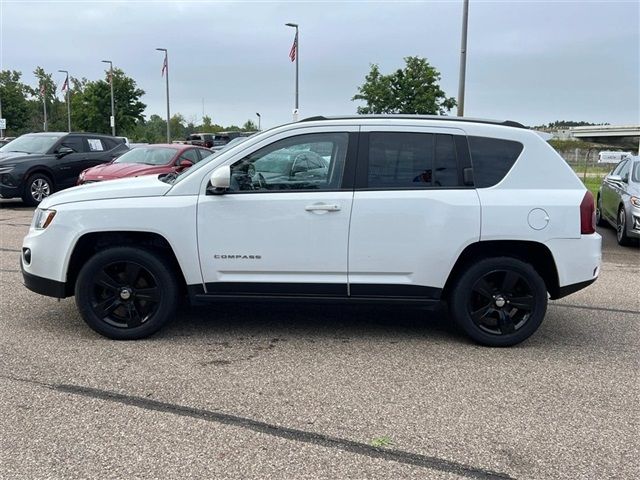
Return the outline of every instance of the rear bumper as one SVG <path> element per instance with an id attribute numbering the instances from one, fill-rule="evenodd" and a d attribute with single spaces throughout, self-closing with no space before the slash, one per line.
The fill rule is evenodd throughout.
<path id="1" fill-rule="evenodd" d="M 557 295 L 552 295 L 553 299 L 564 297 L 586 287 L 595 281 L 599 275 L 601 263 L 601 246 L 602 238 L 598 233 L 583 235 L 579 238 L 573 239 L 554 239 L 545 243 L 553 255 L 558 275 L 558 287 Z"/>

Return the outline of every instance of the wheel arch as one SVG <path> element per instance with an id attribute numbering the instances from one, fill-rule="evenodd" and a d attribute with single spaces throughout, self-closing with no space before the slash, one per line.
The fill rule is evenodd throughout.
<path id="1" fill-rule="evenodd" d="M 512 257 L 530 264 L 542 278 L 552 299 L 559 297 L 560 291 L 559 278 L 553 254 L 546 245 L 538 242 L 514 240 L 497 240 L 495 241 L 481 241 L 470 244 L 462 251 L 448 277 L 443 290 L 443 298 L 447 298 L 460 275 L 473 263 L 483 258 L 500 257 Z"/>
<path id="2" fill-rule="evenodd" d="M 23 178 L 24 178 L 22 191 L 24 192 L 27 187 L 27 181 L 32 175 L 37 174 L 42 174 L 46 176 L 51 180 L 52 186 L 54 190 L 57 186 L 56 179 L 54 173 L 50 168 L 43 165 L 39 165 L 29 168 L 25 173 Z"/>
<path id="3" fill-rule="evenodd" d="M 134 231 L 102 231 L 87 233 L 78 238 L 71 253 L 67 267 L 65 290 L 66 296 L 73 296 L 76 282 L 79 272 L 86 261 L 98 251 L 115 246 L 131 246 L 140 248 L 164 255 L 170 262 L 177 276 L 177 280 L 182 290 L 186 291 L 186 281 L 181 267 L 171 245 L 166 238 L 156 232 Z"/>

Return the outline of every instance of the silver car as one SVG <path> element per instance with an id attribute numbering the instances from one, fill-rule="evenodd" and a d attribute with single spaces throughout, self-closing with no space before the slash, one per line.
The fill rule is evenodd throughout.
<path id="1" fill-rule="evenodd" d="M 640 157 L 635 156 L 621 161 L 603 180 L 597 196 L 596 219 L 599 226 L 609 224 L 617 229 L 617 240 L 620 245 L 629 245 L 633 239 L 640 239 Z"/>

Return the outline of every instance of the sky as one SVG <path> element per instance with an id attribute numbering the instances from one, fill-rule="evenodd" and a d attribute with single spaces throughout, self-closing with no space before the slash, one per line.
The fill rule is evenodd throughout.
<path id="1" fill-rule="evenodd" d="M 39 65 L 49 72 L 69 70 L 72 76 L 93 79 L 104 77 L 103 59 L 111 60 L 146 92 L 141 101 L 147 104 L 146 115 L 166 115 L 165 85 L 161 72 L 163 58 L 157 47 L 169 49 L 170 110 L 199 125 L 204 112 L 220 125 L 241 124 L 250 119 L 257 122 L 256 112 L 261 114 L 263 129 L 291 121 L 294 104 L 295 66 L 288 57 L 295 31 L 284 23 L 292 22 L 300 25 L 300 116 L 355 114 L 358 103 L 351 100 L 374 62 L 386 74 L 404 66 L 404 56 L 424 56 L 441 74 L 441 86 L 448 96 L 457 96 L 463 1 L 268 1 L 43 1 L 39 2 L 0 0 L 0 68 L 23 71 L 23 81 L 35 86 L 33 71 Z M 515 120 L 531 126 L 561 120 L 640 124 L 640 3 L 636 1 L 492 1 L 470 0 L 465 103 L 465 116 Z M 62 84 L 64 74 L 54 73 L 54 79 Z"/>

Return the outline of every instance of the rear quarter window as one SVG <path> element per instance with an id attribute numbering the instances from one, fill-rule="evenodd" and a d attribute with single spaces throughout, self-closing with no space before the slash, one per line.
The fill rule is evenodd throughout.
<path id="1" fill-rule="evenodd" d="M 481 188 L 494 186 L 501 181 L 512 167 L 523 150 L 523 145 L 515 141 L 485 137 L 469 136 L 468 138 L 474 177 L 474 183 L 476 187 Z"/>

